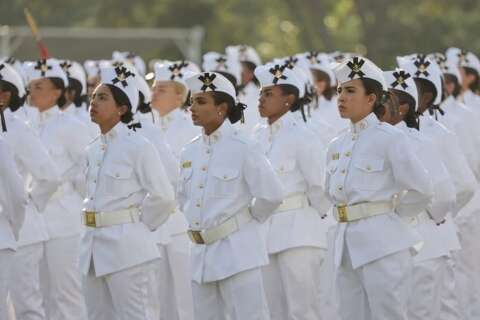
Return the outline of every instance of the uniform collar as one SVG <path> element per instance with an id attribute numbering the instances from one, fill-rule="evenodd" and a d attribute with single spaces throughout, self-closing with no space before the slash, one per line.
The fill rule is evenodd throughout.
<path id="1" fill-rule="evenodd" d="M 130 132 L 126 125 L 121 122 L 118 122 L 110 131 L 105 134 L 100 134 L 100 139 L 103 144 L 108 144 L 114 141 L 115 141 L 116 138 L 126 134 L 130 136 Z"/>
<path id="2" fill-rule="evenodd" d="M 202 136 L 203 140 L 206 145 L 212 145 L 216 143 L 222 139 L 223 138 L 228 136 L 234 131 L 233 127 L 229 121 L 225 120 L 223 123 L 216 131 L 209 135 L 205 135 L 204 129 L 202 129 Z"/>
<path id="3" fill-rule="evenodd" d="M 42 112 L 39 112 L 39 122 L 42 123 L 43 123 L 51 119 L 60 114 L 61 114 L 61 112 L 60 108 L 56 105 Z"/>
<path id="4" fill-rule="evenodd" d="M 350 128 L 353 133 L 359 133 L 372 126 L 378 123 L 379 123 L 379 121 L 375 114 L 372 112 L 363 119 L 354 124 L 351 122 L 350 124 Z"/>
<path id="5" fill-rule="evenodd" d="M 76 106 L 72 103 L 64 109 L 63 110 L 62 112 L 70 114 L 75 114 L 75 112 Z"/>
<path id="6" fill-rule="evenodd" d="M 405 122 L 406 121 L 401 121 L 394 126 L 405 132 L 406 131 L 407 131 L 411 128 L 408 128 Z"/>
<path id="7" fill-rule="evenodd" d="M 272 136 L 276 134 L 278 132 L 283 128 L 293 126 L 295 126 L 297 123 L 293 113 L 288 111 L 287 113 L 286 113 L 278 119 L 272 124 L 268 124 L 270 135 Z"/>

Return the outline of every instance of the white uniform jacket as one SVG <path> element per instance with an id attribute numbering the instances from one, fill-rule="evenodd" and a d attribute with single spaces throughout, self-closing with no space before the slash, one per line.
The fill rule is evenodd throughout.
<path id="1" fill-rule="evenodd" d="M 445 228 L 444 225 L 436 225 L 446 219 L 444 223 L 453 224 L 452 219 L 447 215 L 454 208 L 455 200 L 455 188 L 446 167 L 443 162 L 442 158 L 432 140 L 424 136 L 420 131 L 410 128 L 409 129 L 403 121 L 395 126 L 404 132 L 409 138 L 416 155 L 425 166 L 432 181 L 434 193 L 431 204 L 426 209 L 426 211 L 411 219 L 410 223 L 420 234 L 424 241 L 423 245 L 419 253 L 415 257 L 415 261 L 423 261 L 443 256 L 448 256 L 450 253 L 450 247 L 445 243 L 445 239 L 452 237 L 456 237 L 456 232 L 455 228 Z"/>
<path id="2" fill-rule="evenodd" d="M 180 180 L 177 186 L 177 194 L 181 209 L 187 218 L 191 229 L 200 230 L 211 228 L 218 225 L 239 212 L 251 206 L 251 212 L 254 219 L 237 231 L 220 240 L 209 245 L 192 245 L 192 255 L 193 279 L 200 283 L 221 280 L 240 272 L 268 264 L 268 256 L 264 238 L 260 230 L 260 223 L 264 222 L 280 204 L 283 199 L 283 194 L 281 184 L 272 167 L 257 145 L 235 130 L 229 122 L 225 121 L 215 132 L 208 136 L 203 135 L 186 146 L 181 156 Z"/>
<path id="3" fill-rule="evenodd" d="M 480 180 L 480 149 L 476 146 L 480 145 L 480 134 L 478 124 L 480 121 L 480 117 L 464 104 L 456 100 L 453 96 L 450 96 L 442 102 L 441 108 L 445 111 L 444 115 L 439 117 L 438 120 L 450 130 L 457 135 L 458 139 L 459 145 L 464 153 L 467 160 L 478 181 Z"/>
<path id="4" fill-rule="evenodd" d="M 288 112 L 271 125 L 264 125 L 256 129 L 255 136 L 267 157 L 270 161 L 282 183 L 284 194 L 286 199 L 293 196 L 304 195 L 308 197 L 310 205 L 300 208 L 276 213 L 272 215 L 266 223 L 267 235 L 267 244 L 269 253 L 276 253 L 290 248 L 306 246 L 327 248 L 327 242 L 326 235 L 329 227 L 335 224 L 334 219 L 326 214 L 331 205 L 330 201 L 325 197 L 323 188 L 325 163 L 325 148 L 305 126 L 297 123 L 293 114 Z"/>
<path id="5" fill-rule="evenodd" d="M 29 195 L 30 200 L 26 208 L 25 220 L 20 233 L 19 246 L 23 246 L 48 240 L 48 234 L 43 215 L 40 214 L 45 208 L 49 200 L 59 187 L 60 183 L 60 178 L 52 158 L 38 136 L 30 126 L 8 109 L 6 109 L 5 116 L 8 130 L 3 134 L 5 139 L 13 152 L 18 169 L 23 179 L 25 188 Z"/>
<path id="6" fill-rule="evenodd" d="M 433 195 L 432 184 L 423 165 L 414 153 L 405 135 L 398 129 L 388 124 L 380 122 L 372 112 L 367 117 L 353 125 L 348 130 L 332 141 L 327 153 L 326 193 L 335 205 L 343 204 L 350 205 L 367 202 L 392 201 L 396 198 L 397 205 L 395 211 L 349 223 L 339 223 L 336 231 L 334 248 L 335 264 L 340 266 L 344 245 L 348 247 L 353 268 L 359 267 L 372 261 L 414 246 L 422 241 L 419 235 L 405 222 L 401 219 L 415 216 L 427 207 Z"/>
<path id="7" fill-rule="evenodd" d="M 141 128 L 136 129 L 137 133 L 143 136 L 154 145 L 160 157 L 170 182 L 174 190 L 178 177 L 178 159 L 175 158 L 170 148 L 166 142 L 165 135 L 160 127 L 154 125 L 149 117 L 141 117 L 140 124 L 141 122 Z M 180 220 L 178 224 L 183 226 L 181 231 L 186 232 L 187 228 L 187 224 L 185 218 L 181 213 L 174 217 L 173 215 L 177 213 L 175 209 L 169 217 L 167 223 L 162 224 L 154 233 L 157 243 L 165 245 L 169 243 L 171 239 L 171 222 L 173 219 Z"/>
<path id="8" fill-rule="evenodd" d="M 179 159 L 181 151 L 190 141 L 201 133 L 199 128 L 194 126 L 192 121 L 190 112 L 177 108 L 161 118 L 157 110 L 152 110 L 155 124 L 159 126 L 163 130 L 167 142 L 176 158 Z"/>
<path id="9" fill-rule="evenodd" d="M 81 213 L 84 184 L 84 179 L 79 180 L 85 168 L 86 160 L 85 148 L 91 140 L 89 136 L 84 134 L 87 130 L 84 124 L 73 116 L 62 112 L 55 106 L 39 114 L 38 127 L 40 138 L 49 152 L 60 175 L 61 185 L 57 191 L 50 199 L 47 204 L 46 208 L 43 212 L 45 219 L 50 240 L 51 239 L 79 235 L 82 230 L 80 213 Z"/>
<path id="10" fill-rule="evenodd" d="M 174 207 L 173 190 L 155 147 L 144 137 L 130 130 L 123 123 L 119 123 L 106 134 L 102 135 L 88 146 L 88 165 L 86 174 L 87 186 L 87 197 L 84 203 L 85 211 L 104 212 L 113 212 L 130 208 L 138 208 L 141 212 L 141 221 L 137 222 L 98 228 L 87 227 L 82 240 L 80 260 L 81 270 L 86 274 L 89 269 L 92 258 L 96 276 L 100 276 L 125 269 L 160 257 L 152 231 L 162 224 L 168 217 Z"/>
<path id="11" fill-rule="evenodd" d="M 24 220 L 25 214 L 25 209 L 27 202 L 27 198 L 22 179 L 17 170 L 12 151 L 2 137 L 0 137 L 0 225 L 0 250 L 5 249 L 16 249 L 18 236 Z"/>
<path id="12" fill-rule="evenodd" d="M 477 187 L 475 176 L 469 165 L 461 148 L 456 135 L 429 115 L 425 115 L 420 118 L 420 130 L 425 136 L 430 138 L 435 144 L 455 186 L 456 198 L 456 203 L 452 213 L 454 216 L 472 199 Z"/>

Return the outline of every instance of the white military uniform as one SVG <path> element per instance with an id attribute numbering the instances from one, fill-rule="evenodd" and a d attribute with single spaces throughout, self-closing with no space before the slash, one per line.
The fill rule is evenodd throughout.
<path id="1" fill-rule="evenodd" d="M 87 130 L 82 123 L 70 115 L 62 113 L 59 107 L 55 105 L 39 114 L 37 125 L 40 138 L 49 152 L 60 175 L 61 185 L 57 191 L 48 202 L 43 214 L 46 222 L 49 240 L 45 242 L 44 253 L 44 264 L 42 272 L 42 289 L 46 293 L 45 305 L 48 319 L 86 319 L 86 311 L 82 289 L 81 276 L 78 266 L 80 235 L 83 229 L 81 225 L 80 216 L 84 185 L 84 179 L 80 178 L 85 167 L 86 156 L 85 148 L 91 140 L 86 135 L 78 134 Z M 27 70 L 29 81 L 47 77 L 57 77 L 63 79 L 65 86 L 69 85 L 68 80 L 57 59 L 48 59 L 27 65 Z"/>
<path id="2" fill-rule="evenodd" d="M 268 307 L 263 286 L 261 267 L 269 263 L 266 245 L 259 224 L 265 221 L 280 204 L 283 197 L 281 185 L 271 165 L 258 147 L 235 130 L 229 122 L 225 121 L 217 130 L 209 135 L 204 134 L 187 145 L 181 155 L 180 179 L 177 188 L 178 200 L 191 228 L 191 236 L 195 243 L 192 248 L 193 291 L 195 314 L 198 319 L 222 320 L 228 318 L 232 320 L 247 319 L 270 319 Z M 212 84 L 215 91 L 224 92 L 235 98 L 235 90 L 229 81 L 218 73 L 204 73 L 186 80 L 192 93 L 212 91 Z"/>
<path id="3" fill-rule="evenodd" d="M 43 216 L 39 212 L 43 211 L 48 201 L 57 189 L 60 183 L 58 174 L 53 161 L 40 139 L 29 126 L 7 109 L 5 115 L 9 130 L 5 134 L 5 139 L 13 151 L 17 165 L 27 190 L 31 189 L 30 194 L 30 200 L 26 208 L 25 221 L 21 230 L 17 251 L 14 256 L 12 265 L 16 272 L 11 275 L 9 288 L 11 299 L 15 307 L 15 313 L 19 319 L 31 319 L 35 317 L 39 319 L 45 319 L 45 313 L 43 305 L 43 297 L 40 287 L 40 261 L 43 257 L 44 247 L 44 241 L 48 240 L 48 233 Z"/>
<path id="4" fill-rule="evenodd" d="M 16 168 L 12 151 L 2 137 L 0 137 L 0 174 L 2 178 L 0 180 L 0 258 L 2 262 L 0 265 L 0 317 L 3 319 L 8 319 L 7 303 L 8 285 L 10 276 L 12 271 L 12 264 L 14 252 L 17 247 L 17 241 L 19 237 L 19 233 L 23 223 L 25 215 L 25 210 L 27 199 L 24 186 L 23 181 Z"/>
<path id="5" fill-rule="evenodd" d="M 132 213 L 130 223 L 114 224 L 96 228 L 88 228 L 82 240 L 80 264 L 84 274 L 88 273 L 85 286 L 89 319 L 154 319 L 156 314 L 146 293 L 150 292 L 148 281 L 152 269 L 147 263 L 160 257 L 153 234 L 148 229 L 154 229 L 167 219 L 173 204 L 173 192 L 157 152 L 151 143 L 141 136 L 131 132 L 120 122 L 106 134 L 93 142 L 88 148 L 87 195 L 85 210 L 100 213 L 118 213 L 129 211 L 136 212 L 141 211 L 141 218 Z"/>
<path id="6" fill-rule="evenodd" d="M 320 301 L 322 285 L 319 280 L 327 246 L 327 230 L 334 222 L 326 214 L 331 204 L 323 195 L 324 167 L 322 163 L 325 159 L 323 146 L 311 142 L 316 138 L 303 126 L 298 124 L 292 113 L 288 112 L 271 125 L 260 127 L 255 135 L 280 178 L 285 192 L 285 201 L 266 222 L 267 246 L 270 256 L 270 264 L 264 268 L 264 278 L 272 319 L 321 319 Z"/>
<path id="7" fill-rule="evenodd" d="M 339 311 L 341 319 L 406 319 L 406 305 L 411 268 L 411 258 L 409 249 L 421 242 L 419 235 L 401 219 L 414 216 L 424 209 L 430 200 L 432 192 L 431 183 L 425 170 L 408 143 L 407 139 L 401 132 L 389 125 L 380 123 L 373 113 L 359 122 L 352 125 L 351 129 L 332 141 L 327 154 L 327 169 L 326 186 L 327 194 L 336 205 L 346 204 L 348 206 L 365 203 L 392 202 L 395 198 L 400 197 L 398 205 L 382 214 L 357 221 L 339 224 L 335 236 L 334 250 L 336 269 L 336 281 L 338 293 Z M 400 196 L 405 190 L 409 191 L 405 195 Z"/>
<path id="8" fill-rule="evenodd" d="M 94 319 L 136 319 L 149 320 L 158 319 L 159 315 L 154 299 L 157 291 L 156 284 L 149 281 L 153 278 L 154 267 L 149 263 L 161 257 L 152 232 L 166 221 L 174 206 L 173 191 L 157 151 L 153 145 L 145 138 L 128 129 L 124 124 L 118 123 L 107 133 L 102 135 L 88 147 L 87 192 L 84 217 L 87 230 L 82 240 L 80 263 L 81 269 L 85 276 L 85 286 L 89 318 Z M 132 105 L 138 105 L 138 90 L 131 73 L 124 67 L 102 69 L 102 83 L 115 85 L 126 93 Z"/>
<path id="9" fill-rule="evenodd" d="M 183 215 L 177 207 L 175 213 L 171 215 L 165 227 L 168 231 L 169 239 L 163 242 L 162 250 L 165 254 L 159 271 L 161 311 L 161 319 L 172 320 L 193 320 L 193 302 L 191 282 L 190 249 L 190 241 L 187 234 L 188 223 Z M 179 159 L 182 148 L 200 133 L 199 127 L 194 127 L 189 112 L 178 107 L 167 114 L 161 117 L 157 110 L 152 110 L 155 126 L 161 131 L 158 135 L 162 135 L 174 156 L 175 178 L 178 176 Z M 184 62 L 176 62 L 155 65 L 155 81 L 174 81 L 186 87 L 185 79 L 193 74 L 189 69 L 189 65 Z M 173 184 L 177 183 L 176 178 Z"/>
<path id="10" fill-rule="evenodd" d="M 400 128 L 409 138 L 416 154 L 426 167 L 433 184 L 434 196 L 430 205 L 416 217 L 409 222 L 423 238 L 423 245 L 419 253 L 414 257 L 413 282 L 412 293 L 409 298 L 408 305 L 408 319 L 440 319 L 440 314 L 444 277 L 448 267 L 448 258 L 451 253 L 451 249 L 446 240 L 452 237 L 448 232 L 452 229 L 443 227 L 439 224 L 446 218 L 451 225 L 453 221 L 447 215 L 453 208 L 455 201 L 455 189 L 440 154 L 431 140 L 426 138 L 416 129 L 408 128 L 403 121 L 395 126 Z M 456 237 L 456 231 L 453 227 L 453 238 Z"/>
<path id="11" fill-rule="evenodd" d="M 282 194 L 280 185 L 269 163 L 259 150 L 254 147 L 251 142 L 234 131 L 231 124 L 225 122 L 216 132 L 208 136 L 204 135 L 187 146 L 181 156 L 182 163 L 178 188 L 178 200 L 193 230 L 205 230 L 219 225 L 248 209 L 252 199 L 256 199 L 251 211 L 255 218 L 235 232 L 216 242 L 206 245 L 194 244 L 192 250 L 193 281 L 195 314 L 201 319 L 224 319 L 227 313 L 234 319 L 269 319 L 267 306 L 264 294 L 260 267 L 268 264 L 267 250 L 260 229 L 259 221 L 263 222 L 281 202 Z"/>

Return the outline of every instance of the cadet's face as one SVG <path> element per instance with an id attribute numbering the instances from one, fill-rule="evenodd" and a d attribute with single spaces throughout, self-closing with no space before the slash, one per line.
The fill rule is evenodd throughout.
<path id="1" fill-rule="evenodd" d="M 152 88 L 152 99 L 151 103 L 152 107 L 160 111 L 160 112 L 169 110 L 173 107 L 179 107 L 183 103 L 182 99 L 182 95 L 178 93 L 176 88 L 174 82 L 170 81 L 156 81 Z"/>
<path id="2" fill-rule="evenodd" d="M 90 103 L 90 112 L 91 120 L 95 123 L 102 125 L 109 123 L 116 123 L 120 121 L 121 114 L 123 110 L 118 107 L 113 97 L 111 90 L 105 85 L 99 85 L 94 91 L 91 98 Z"/>
<path id="3" fill-rule="evenodd" d="M 36 107 L 41 111 L 47 110 L 56 104 L 58 99 L 62 93 L 61 89 L 57 89 L 51 81 L 47 78 L 43 78 L 39 79 L 30 81 L 28 88 L 29 92 L 29 99 L 28 101 L 30 105 Z"/>
<path id="4" fill-rule="evenodd" d="M 460 69 L 460 73 L 462 80 L 462 88 L 465 90 L 469 89 L 470 85 L 475 81 L 475 75 L 470 73 L 467 73 L 465 69 L 466 68 L 461 67 Z"/>
<path id="5" fill-rule="evenodd" d="M 318 96 L 321 96 L 325 91 L 327 87 L 327 81 L 323 80 L 319 80 L 321 81 L 315 81 L 315 86 L 316 92 Z"/>
<path id="6" fill-rule="evenodd" d="M 192 95 L 192 104 L 190 108 L 193 123 L 197 126 L 206 127 L 215 126 L 223 122 L 225 116 L 224 112 L 220 107 L 215 105 L 213 97 L 211 93 L 207 92 L 203 92 Z"/>
<path id="7" fill-rule="evenodd" d="M 284 95 L 280 87 L 276 86 L 271 86 L 262 88 L 259 99 L 259 107 L 258 105 L 260 115 L 265 118 L 269 118 L 278 114 L 282 114 L 288 111 L 290 107 L 286 106 L 288 96 Z"/>
<path id="8" fill-rule="evenodd" d="M 372 111 L 375 100 L 375 95 L 371 94 L 367 95 L 365 89 L 361 80 L 356 79 L 342 84 L 337 88 L 338 94 L 338 98 L 337 103 L 340 114 L 342 118 L 350 119 L 354 123 L 361 120 L 368 115 Z"/>

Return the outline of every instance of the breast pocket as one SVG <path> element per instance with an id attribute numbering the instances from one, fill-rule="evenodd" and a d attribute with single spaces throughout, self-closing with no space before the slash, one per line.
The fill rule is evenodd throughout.
<path id="1" fill-rule="evenodd" d="M 104 169 L 105 178 L 105 182 L 106 193 L 112 195 L 125 196 L 135 192 L 138 185 L 137 181 L 133 178 L 133 169 L 131 166 L 123 165 L 112 165 Z"/>
<path id="2" fill-rule="evenodd" d="M 240 174 L 240 170 L 236 168 L 213 167 L 211 176 L 212 178 L 209 182 L 210 195 L 214 197 L 233 197 L 235 193 L 239 192 L 240 184 L 240 180 L 239 178 Z"/>
<path id="3" fill-rule="evenodd" d="M 385 163 L 384 159 L 376 158 L 365 157 L 356 159 L 353 164 L 356 170 L 354 185 L 357 185 L 359 188 L 367 190 L 376 190 L 382 187 L 385 179 Z"/>

